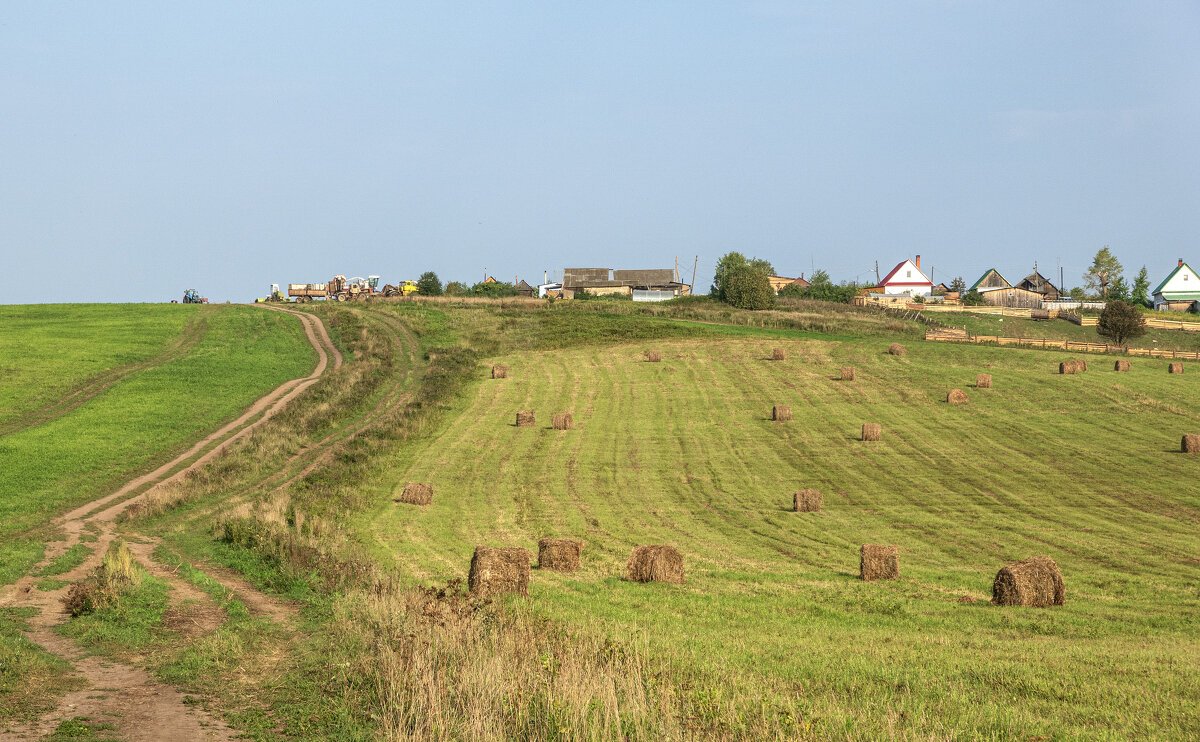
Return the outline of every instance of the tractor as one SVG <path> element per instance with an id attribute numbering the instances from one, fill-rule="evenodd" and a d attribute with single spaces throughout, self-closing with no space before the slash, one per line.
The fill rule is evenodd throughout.
<path id="1" fill-rule="evenodd" d="M 257 303 L 288 303 L 290 300 L 282 294 L 278 284 L 271 284 L 269 296 L 262 298 L 258 298 L 254 301 Z"/>
<path id="2" fill-rule="evenodd" d="M 188 304 L 192 304 L 209 303 L 208 298 L 201 297 L 195 289 L 188 289 L 184 292 L 183 299 L 183 303 Z"/>
<path id="3" fill-rule="evenodd" d="M 384 286 L 381 292 L 384 297 L 392 297 L 397 296 L 406 297 L 419 291 L 416 282 L 409 280 L 405 280 L 399 286 L 388 284 Z"/>

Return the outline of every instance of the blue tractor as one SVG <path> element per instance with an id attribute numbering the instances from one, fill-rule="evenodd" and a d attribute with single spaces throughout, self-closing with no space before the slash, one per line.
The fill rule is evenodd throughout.
<path id="1" fill-rule="evenodd" d="M 204 303 L 208 303 L 208 299 L 201 297 L 195 289 L 188 289 L 184 292 L 183 299 L 183 303 L 187 304 Z"/>

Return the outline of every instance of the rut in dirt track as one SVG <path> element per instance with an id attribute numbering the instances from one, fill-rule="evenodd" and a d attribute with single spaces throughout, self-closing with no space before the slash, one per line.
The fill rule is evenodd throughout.
<path id="1" fill-rule="evenodd" d="M 274 307 L 264 307 L 299 317 L 311 346 L 318 352 L 318 362 L 311 375 L 286 382 L 254 403 L 242 416 L 206 437 L 173 460 L 123 486 L 118 491 L 77 508 L 54 521 L 67 535 L 32 571 L 0 595 L 0 605 L 37 608 L 27 637 L 52 653 L 68 661 L 87 683 L 86 689 L 66 695 L 56 709 L 32 724 L 13 726 L 0 733 L 0 740 L 35 739 L 51 733 L 60 722 L 80 715 L 114 724 L 122 740 L 231 740 L 238 736 L 224 722 L 202 709 L 187 706 L 180 692 L 150 677 L 144 670 L 118 662 L 85 656 L 74 642 L 55 633 L 52 629 L 67 618 L 60 601 L 67 588 L 44 591 L 36 588 L 33 573 L 78 542 L 89 522 L 99 532 L 93 553 L 80 565 L 61 577 L 69 582 L 81 579 L 97 565 L 114 536 L 116 516 L 126 507 L 146 496 L 152 487 L 175 480 L 207 463 L 225 448 L 265 422 L 324 374 L 331 363 L 336 370 L 344 362 L 320 320 L 310 314 Z M 154 543 L 132 543 L 130 548 L 143 566 L 172 586 L 172 616 L 183 622 L 191 620 L 199 630 L 220 617 L 219 610 L 202 592 L 150 558 Z M 212 577 L 243 597 L 261 613 L 280 621 L 295 613 L 231 575 L 223 574 Z M 147 485 L 151 488 L 129 499 L 119 499 Z"/>

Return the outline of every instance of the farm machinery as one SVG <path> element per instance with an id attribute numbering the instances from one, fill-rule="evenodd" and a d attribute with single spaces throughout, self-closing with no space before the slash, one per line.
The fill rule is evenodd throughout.
<path id="1" fill-rule="evenodd" d="M 322 299 L 337 301 L 367 300 L 377 296 L 389 297 L 398 296 L 406 296 L 419 291 L 414 281 L 404 281 L 399 285 L 386 284 L 380 290 L 379 285 L 380 277 L 376 275 L 348 278 L 339 274 L 326 283 L 288 284 L 288 296 L 294 298 L 296 302 L 301 303 Z"/>
<path id="2" fill-rule="evenodd" d="M 279 284 L 271 284 L 270 289 L 270 294 L 264 298 L 256 298 L 255 303 L 287 303 L 291 300 L 280 291 Z"/>
<path id="3" fill-rule="evenodd" d="M 182 303 L 189 304 L 209 303 L 209 298 L 201 297 L 197 291 L 189 288 L 184 293 Z"/>

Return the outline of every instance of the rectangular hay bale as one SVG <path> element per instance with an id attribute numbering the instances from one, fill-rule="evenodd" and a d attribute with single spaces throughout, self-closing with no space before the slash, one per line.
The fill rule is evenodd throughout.
<path id="1" fill-rule="evenodd" d="M 534 411 L 518 411 L 516 414 L 516 427 L 533 427 L 536 423 L 536 419 Z"/>
<path id="2" fill-rule="evenodd" d="M 782 348 L 773 348 L 772 353 L 772 360 L 777 361 L 781 361 L 786 360 L 786 351 Z"/>
<path id="3" fill-rule="evenodd" d="M 626 578 L 631 581 L 644 582 L 666 582 L 680 584 L 685 582 L 682 556 L 674 547 L 662 545 L 635 546 L 626 565 Z"/>
<path id="4" fill-rule="evenodd" d="M 855 367 L 846 366 L 841 368 L 841 380 L 846 381 L 855 381 Z"/>
<path id="5" fill-rule="evenodd" d="M 870 581 L 884 579 L 895 579 L 899 578 L 898 555 L 899 547 L 895 545 L 862 544 L 860 551 L 860 578 L 864 581 Z"/>
<path id="6" fill-rule="evenodd" d="M 405 486 L 397 502 L 408 504 L 423 505 L 427 505 L 431 504 L 433 494 L 433 490 L 432 486 L 424 483 L 414 482 L 408 482 Z"/>
<path id="7" fill-rule="evenodd" d="M 882 428 L 881 424 L 875 423 L 864 423 L 862 427 L 861 441 L 880 441 L 882 434 Z"/>
<path id="8" fill-rule="evenodd" d="M 479 596 L 491 596 L 509 593 L 527 595 L 531 569 L 530 555 L 528 550 L 520 547 L 495 547 L 477 546 L 472 558 L 468 580 L 468 587 L 471 594 Z"/>
<path id="9" fill-rule="evenodd" d="M 792 421 L 792 413 L 789 405 L 777 405 L 773 407 L 772 414 L 772 420 L 777 422 Z"/>
<path id="10" fill-rule="evenodd" d="M 508 370 L 508 365 L 493 365 L 492 370 L 492 379 L 502 379 L 507 378 Z"/>
<path id="11" fill-rule="evenodd" d="M 818 512 L 822 509 L 823 503 L 823 495 L 818 489 L 809 489 L 799 490 L 794 493 L 794 512 Z"/>
<path id="12" fill-rule="evenodd" d="M 541 538 L 538 543 L 538 568 L 564 572 L 573 572 L 579 568 L 583 542 L 577 539 L 555 538 Z"/>

